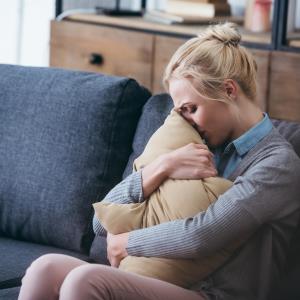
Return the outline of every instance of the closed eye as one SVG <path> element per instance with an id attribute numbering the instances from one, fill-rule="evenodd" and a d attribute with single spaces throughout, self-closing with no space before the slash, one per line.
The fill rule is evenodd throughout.
<path id="1" fill-rule="evenodd" d="M 182 107 L 182 111 L 183 113 L 187 113 L 191 114 L 196 112 L 197 110 L 197 106 L 195 105 L 188 105 L 190 106 L 186 106 Z"/>
<path id="2" fill-rule="evenodd" d="M 178 110 L 183 116 L 188 114 L 192 114 L 196 112 L 197 110 L 197 105 L 185 105 L 181 107 Z"/>
<path id="3" fill-rule="evenodd" d="M 194 105 L 190 107 L 189 110 L 190 113 L 195 113 L 197 110 L 197 106 Z"/>

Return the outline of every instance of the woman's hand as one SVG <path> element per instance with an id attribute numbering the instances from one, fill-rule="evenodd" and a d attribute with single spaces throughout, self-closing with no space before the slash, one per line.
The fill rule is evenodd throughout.
<path id="1" fill-rule="evenodd" d="M 215 176 L 217 175 L 217 171 L 215 167 L 213 158 L 213 154 L 209 151 L 207 145 L 191 143 L 167 154 L 165 158 L 165 162 L 168 178 L 177 179 L 200 179 Z"/>
<path id="2" fill-rule="evenodd" d="M 128 254 L 126 248 L 128 244 L 128 237 L 129 233 L 124 233 L 116 235 L 110 234 L 112 233 L 107 233 L 107 257 L 112 267 L 114 267 L 118 268 L 122 259 L 129 255 Z"/>
<path id="3" fill-rule="evenodd" d="M 213 158 L 213 154 L 209 151 L 207 146 L 203 144 L 198 144 L 192 143 L 171 152 L 160 156 L 152 162 L 142 169 L 143 198 L 148 198 L 167 178 L 177 179 L 200 179 L 217 175 L 217 171 L 215 168 Z"/>

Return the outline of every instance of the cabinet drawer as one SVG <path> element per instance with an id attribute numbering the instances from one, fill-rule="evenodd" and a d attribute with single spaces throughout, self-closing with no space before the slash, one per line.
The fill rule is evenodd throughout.
<path id="1" fill-rule="evenodd" d="M 271 61 L 270 90 L 270 95 L 269 110 L 270 116 L 274 118 L 300 122 L 300 58 L 299 54 L 293 53 L 277 52 L 273 52 Z"/>
<path id="2" fill-rule="evenodd" d="M 82 70 L 135 78 L 141 84 L 151 89 L 151 74 L 153 39 L 153 35 L 137 32 L 128 31 L 120 29 L 94 25 L 64 21 L 60 22 L 52 21 L 51 26 L 50 59 L 50 66 Z"/>
<path id="3" fill-rule="evenodd" d="M 249 49 L 248 49 L 252 54 L 256 62 L 258 67 L 257 76 L 257 103 L 260 108 L 264 111 L 267 111 L 268 86 L 269 79 L 270 51 L 261 50 Z"/>
<path id="4" fill-rule="evenodd" d="M 162 82 L 164 72 L 167 65 L 170 59 L 174 53 L 187 39 L 170 37 L 160 36 L 155 36 L 154 59 L 154 76 L 152 89 L 154 94 L 159 93 L 165 92 Z"/>

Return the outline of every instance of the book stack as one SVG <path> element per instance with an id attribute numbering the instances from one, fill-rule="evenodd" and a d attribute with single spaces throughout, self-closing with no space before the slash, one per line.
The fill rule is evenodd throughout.
<path id="1" fill-rule="evenodd" d="M 144 15 L 146 19 L 163 23 L 167 24 L 180 23 L 204 23 L 214 18 L 219 17 L 230 16 L 230 6 L 227 2 L 227 0 L 167 0 L 166 6 L 164 10 L 151 10 L 147 11 Z"/>

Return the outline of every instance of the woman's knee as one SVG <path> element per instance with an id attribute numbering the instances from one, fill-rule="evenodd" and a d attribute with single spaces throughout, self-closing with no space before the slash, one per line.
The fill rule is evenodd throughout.
<path id="1" fill-rule="evenodd" d="M 88 265 L 84 266 L 80 266 L 72 270 L 66 277 L 63 283 L 63 286 L 70 287 L 75 287 L 79 289 L 92 283 L 96 274 L 94 268 L 91 268 L 91 265 Z"/>
<path id="2" fill-rule="evenodd" d="M 103 266 L 97 265 L 84 265 L 76 268 L 71 271 L 66 277 L 61 287 L 60 294 L 60 299 L 75 299 L 107 299 L 103 294 L 105 290 L 106 281 L 105 276 L 105 268 L 109 268 L 107 266 Z"/>
<path id="3" fill-rule="evenodd" d="M 22 285 L 19 297 L 19 299 L 52 299 L 56 299 L 58 295 L 58 289 L 59 283 L 57 277 L 59 266 L 58 254 L 46 254 L 34 260 L 27 270 L 25 275 L 22 280 Z"/>
<path id="4" fill-rule="evenodd" d="M 60 267 L 60 261 L 59 259 L 61 255 L 57 254 L 46 254 L 41 256 L 32 262 L 32 263 L 26 271 L 26 273 L 23 279 L 23 281 L 27 279 L 27 278 L 31 278 L 34 277 L 34 280 L 40 281 L 38 282 L 45 281 L 51 281 L 51 278 L 55 279 L 55 277 Z"/>

